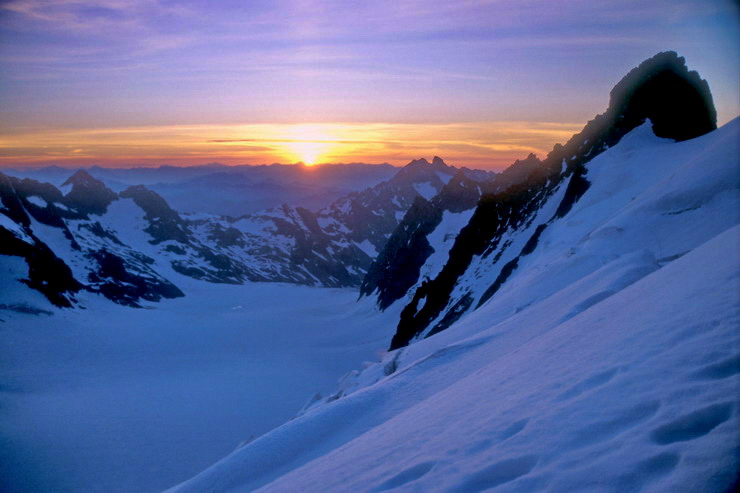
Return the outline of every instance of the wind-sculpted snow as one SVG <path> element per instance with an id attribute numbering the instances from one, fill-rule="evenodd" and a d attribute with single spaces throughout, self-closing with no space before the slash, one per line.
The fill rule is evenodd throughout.
<path id="1" fill-rule="evenodd" d="M 490 262 L 501 250 L 474 258 L 453 295 L 469 293 L 474 307 L 509 260 L 520 258 L 505 284 L 476 310 L 467 312 L 443 331 L 387 354 L 377 363 L 352 373 L 329 398 L 315 400 L 295 419 L 243 447 L 172 491 L 399 491 L 604 492 L 649 491 L 653 492 L 730 491 L 738 478 L 737 430 L 740 425 L 738 346 L 740 263 L 736 248 L 740 242 L 737 138 L 740 119 L 712 133 L 681 143 L 655 137 L 648 122 L 625 136 L 620 143 L 592 160 L 587 167 L 590 186 L 562 217 L 557 216 L 569 183 L 561 183 L 526 227 L 502 237 L 500 244 L 510 242 L 510 253 L 502 253 L 498 265 Z M 537 233 L 536 245 L 528 241 Z"/>

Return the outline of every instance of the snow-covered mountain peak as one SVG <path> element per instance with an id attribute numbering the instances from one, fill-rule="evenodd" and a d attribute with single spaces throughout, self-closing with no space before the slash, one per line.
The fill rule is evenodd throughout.
<path id="1" fill-rule="evenodd" d="M 75 209 L 79 212 L 85 215 L 99 215 L 104 214 L 111 202 L 117 199 L 117 194 L 110 189 L 101 181 L 93 177 L 86 170 L 79 170 L 72 174 L 62 185 L 62 189 L 71 185 L 71 189 L 65 194 L 64 201 L 66 205 Z"/>
<path id="2" fill-rule="evenodd" d="M 69 185 L 76 186 L 82 188 L 92 189 L 106 186 L 101 181 L 96 179 L 86 171 L 83 168 L 74 172 L 66 181 L 62 183 L 62 187 Z"/>

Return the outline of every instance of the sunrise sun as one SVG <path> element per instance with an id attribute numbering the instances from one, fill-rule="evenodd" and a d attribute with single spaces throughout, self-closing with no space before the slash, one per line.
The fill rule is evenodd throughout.
<path id="1" fill-rule="evenodd" d="M 303 162 L 306 166 L 313 166 L 321 159 L 325 157 L 333 145 L 334 137 L 327 132 L 326 128 L 320 125 L 298 125 L 290 128 L 284 144 L 292 159 Z"/>

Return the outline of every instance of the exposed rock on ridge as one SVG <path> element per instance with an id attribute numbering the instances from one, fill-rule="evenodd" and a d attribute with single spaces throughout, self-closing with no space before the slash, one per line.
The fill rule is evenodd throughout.
<path id="1" fill-rule="evenodd" d="M 504 234 L 530 224 L 536 211 L 546 202 L 563 180 L 569 180 L 565 193 L 554 217 L 537 227 L 535 235 L 517 257 L 502 268 L 499 278 L 490 286 L 481 302 L 493 296 L 517 266 L 518 258 L 529 254 L 536 248 L 537 239 L 551 221 L 564 216 L 589 187 L 586 163 L 605 150 L 614 145 L 626 134 L 649 119 L 657 136 L 684 140 L 702 135 L 716 128 L 716 112 L 707 83 L 685 66 L 685 60 L 674 52 L 663 52 L 645 61 L 626 75 L 611 92 L 609 106 L 606 112 L 597 116 L 564 145 L 557 144 L 541 164 L 528 163 L 526 177 L 518 184 L 500 188 L 496 192 L 482 197 L 468 225 L 461 230 L 450 253 L 448 262 L 436 278 L 425 283 L 414 293 L 411 301 L 404 309 L 390 348 L 394 349 L 404 346 L 424 332 L 428 335 L 444 330 L 472 306 L 473 298 L 469 293 L 458 294 L 453 300 L 453 290 L 475 256 L 485 257 L 496 249 Z M 521 161 L 516 167 L 523 169 Z M 386 276 L 394 277 L 393 271 Z M 507 175 L 506 170 L 499 179 Z M 429 327 L 437 319 L 435 326 Z"/>

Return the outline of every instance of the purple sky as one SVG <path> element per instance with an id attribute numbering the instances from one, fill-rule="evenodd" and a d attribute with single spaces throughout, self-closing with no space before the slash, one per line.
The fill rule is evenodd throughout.
<path id="1" fill-rule="evenodd" d="M 190 164 L 214 160 L 257 163 L 300 158 L 302 151 L 280 145 L 286 140 L 306 140 L 317 159 L 405 162 L 433 147 L 451 162 L 486 167 L 499 167 L 530 150 L 543 152 L 606 107 L 610 88 L 631 68 L 659 51 L 676 50 L 710 83 L 722 124 L 740 112 L 738 7 L 734 1 L 525 1 L 301 1 L 183 2 L 148 0 L 18 0 L 0 2 L 0 164 L 66 162 L 121 164 L 125 160 Z M 373 134 L 376 141 L 394 140 L 393 145 L 371 147 L 340 142 L 341 125 L 348 123 L 359 143 L 365 125 L 385 125 L 390 131 Z M 521 134 L 513 145 L 502 122 L 563 124 L 561 133 Z M 204 133 L 203 142 L 257 135 L 264 146 L 218 147 L 192 144 L 200 137 L 182 130 L 184 126 Z M 104 149 L 87 137 L 94 129 L 106 129 L 115 145 Z M 444 144 L 444 125 L 456 125 L 456 138 Z M 149 128 L 160 140 L 142 138 Z M 298 128 L 299 123 L 329 124 Z M 470 138 L 460 133 L 460 128 L 470 129 Z"/>

